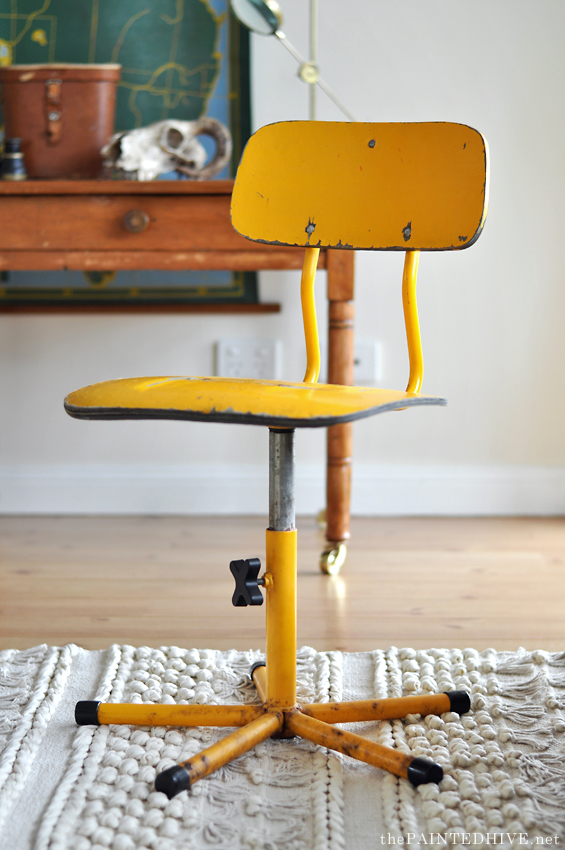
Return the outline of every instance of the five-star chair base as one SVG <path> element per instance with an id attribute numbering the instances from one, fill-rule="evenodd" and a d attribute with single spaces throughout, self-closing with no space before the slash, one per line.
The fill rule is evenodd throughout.
<path id="1" fill-rule="evenodd" d="M 192 727 L 196 726 L 239 727 L 225 737 L 186 761 L 162 772 L 156 777 L 155 788 L 171 798 L 240 756 L 268 738 L 291 738 L 297 736 L 408 779 L 414 786 L 431 782 L 439 783 L 443 777 L 443 767 L 427 759 L 410 755 L 384 746 L 351 732 L 337 728 L 332 724 L 397 719 L 411 714 L 428 715 L 452 711 L 462 714 L 470 709 L 470 700 L 467 693 L 460 691 L 431 695 L 332 703 L 299 704 L 285 708 L 273 704 L 266 697 L 267 679 L 265 662 L 259 662 L 252 667 L 252 678 L 262 701 L 262 705 L 192 706 L 106 704 L 93 701 L 78 702 L 76 709 L 76 719 L 79 725 L 102 724 L 158 725 Z"/>

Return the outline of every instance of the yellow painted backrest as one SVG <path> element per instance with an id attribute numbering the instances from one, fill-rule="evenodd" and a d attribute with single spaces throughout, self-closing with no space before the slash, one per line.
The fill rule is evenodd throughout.
<path id="1" fill-rule="evenodd" d="M 231 211 L 233 227 L 249 240 L 302 247 L 336 247 L 376 250 L 445 250 L 466 248 L 479 238 L 486 214 L 488 193 L 488 159 L 486 141 L 480 133 L 465 125 L 450 123 L 360 123 L 295 121 L 266 125 L 253 135 L 246 146 L 234 186 Z"/>

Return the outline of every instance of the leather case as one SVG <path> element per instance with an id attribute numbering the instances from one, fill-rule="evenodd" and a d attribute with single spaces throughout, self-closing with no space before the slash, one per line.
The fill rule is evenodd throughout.
<path id="1" fill-rule="evenodd" d="M 39 178 L 97 178 L 103 165 L 100 150 L 108 141 L 114 130 L 116 86 L 120 76 L 120 65 L 47 64 L 43 65 L 14 65 L 0 68 L 0 79 L 6 138 L 20 138 L 28 176 Z"/>

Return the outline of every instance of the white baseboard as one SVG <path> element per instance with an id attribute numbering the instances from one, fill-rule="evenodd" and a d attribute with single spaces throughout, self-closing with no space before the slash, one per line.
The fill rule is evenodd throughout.
<path id="1" fill-rule="evenodd" d="M 0 514 L 52 514 L 263 515 L 267 513 L 268 485 L 266 468 L 257 465 L 207 466 L 152 466 L 105 465 L 82 466 L 48 465 L 0 465 Z M 565 468 L 522 466 L 438 466 L 356 465 L 353 472 L 352 515 L 565 515 Z M 296 508 L 299 515 L 315 515 L 324 504 L 324 469 L 317 465 L 298 468 L 296 482 Z"/>
<path id="2" fill-rule="evenodd" d="M 356 515 L 391 515 L 474 516 L 505 515 L 565 515 L 565 468 L 555 467 L 524 466 L 388 466 L 363 466 L 355 470 L 353 476 L 352 513 Z"/>

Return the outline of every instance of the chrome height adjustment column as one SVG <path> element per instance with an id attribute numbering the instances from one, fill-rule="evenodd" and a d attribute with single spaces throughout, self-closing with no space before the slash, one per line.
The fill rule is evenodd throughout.
<path id="1" fill-rule="evenodd" d="M 294 482 L 294 429 L 271 429 L 269 433 L 269 527 L 268 532 L 295 532 Z M 259 577 L 261 563 L 257 557 L 230 561 L 230 570 L 235 580 L 236 585 L 231 603 L 236 607 L 257 606 L 263 604 L 263 596 L 259 588 L 263 586 L 267 589 L 272 586 L 272 576 L 266 575 Z"/>
<path id="2" fill-rule="evenodd" d="M 295 527 L 294 469 L 295 465 L 295 429 L 270 429 L 269 434 L 269 529 L 273 531 L 292 531 Z"/>

